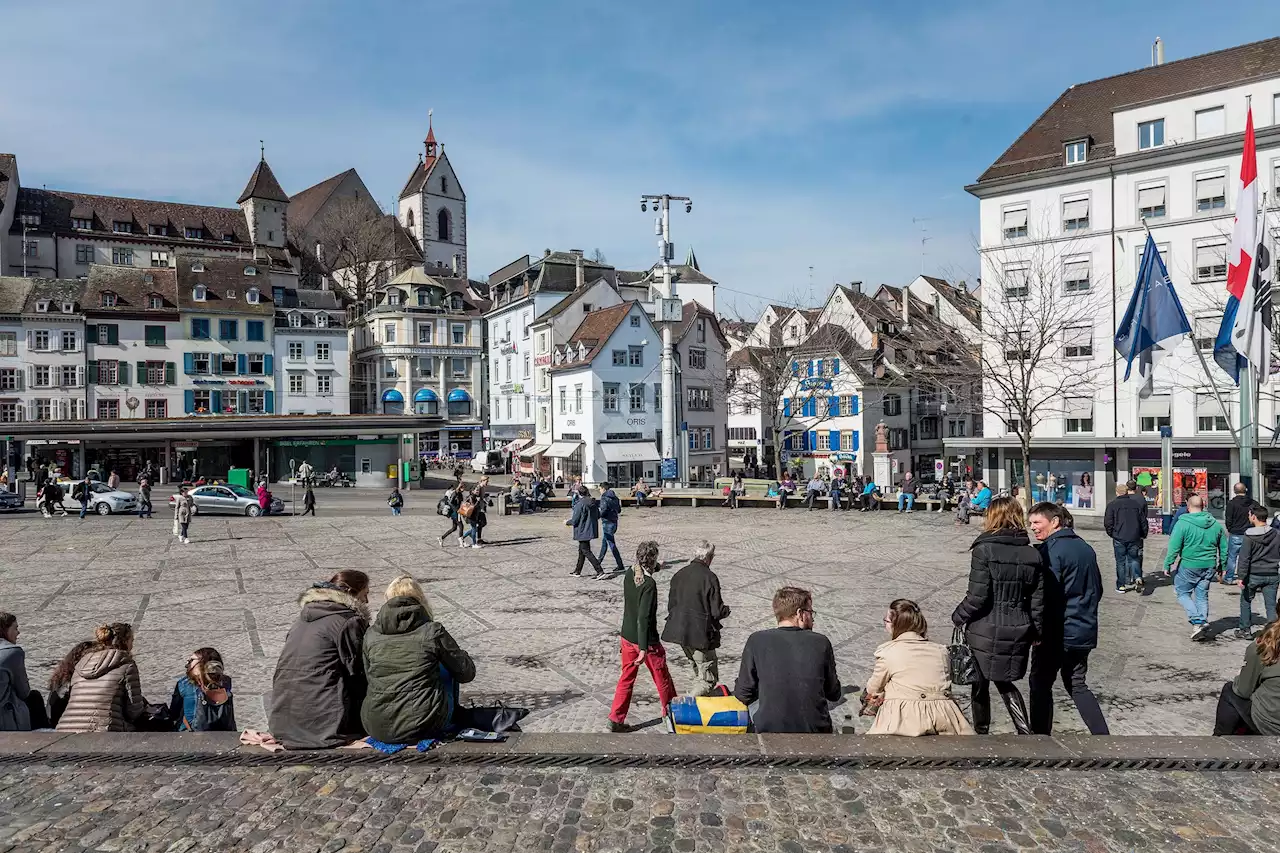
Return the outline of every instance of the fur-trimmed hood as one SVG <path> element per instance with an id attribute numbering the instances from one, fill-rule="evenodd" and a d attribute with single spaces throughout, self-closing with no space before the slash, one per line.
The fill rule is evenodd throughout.
<path id="1" fill-rule="evenodd" d="M 329 585 L 315 585 L 304 591 L 298 599 L 302 609 L 301 618 L 305 621 L 313 621 L 344 610 L 353 611 L 367 623 L 371 621 L 369 607 L 345 591 Z"/>

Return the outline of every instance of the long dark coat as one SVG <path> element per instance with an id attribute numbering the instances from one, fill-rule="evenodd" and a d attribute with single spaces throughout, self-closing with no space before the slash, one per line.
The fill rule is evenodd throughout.
<path id="1" fill-rule="evenodd" d="M 966 637 L 981 673 L 990 681 L 1016 681 L 1024 677 L 1028 664 L 1031 646 L 1042 635 L 1045 606 L 1045 570 L 1040 552 L 1032 546 L 1025 530 L 1009 529 L 982 532 L 973 543 L 968 592 L 952 614 L 953 624 L 966 627 Z"/>

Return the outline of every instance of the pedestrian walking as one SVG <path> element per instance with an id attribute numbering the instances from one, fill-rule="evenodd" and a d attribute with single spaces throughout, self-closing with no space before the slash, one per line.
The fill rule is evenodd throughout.
<path id="1" fill-rule="evenodd" d="M 194 511 L 194 499 L 189 493 L 189 486 L 183 485 L 175 499 L 174 512 L 174 533 L 183 544 L 189 544 L 189 527 Z"/>
<path id="2" fill-rule="evenodd" d="M 1269 525 L 1267 509 L 1260 504 L 1254 503 L 1248 513 L 1252 525 L 1245 534 L 1236 567 L 1236 575 L 1240 590 L 1240 621 L 1233 637 L 1244 640 L 1252 639 L 1252 604 L 1255 597 L 1261 592 L 1267 624 L 1276 621 L 1277 586 L 1280 581 L 1280 531 Z"/>
<path id="3" fill-rule="evenodd" d="M 150 480 L 144 476 L 139 485 L 139 503 L 138 518 L 149 518 L 153 518 L 152 489 Z"/>
<path id="4" fill-rule="evenodd" d="M 451 523 L 451 527 L 439 537 L 439 545 L 443 549 L 445 539 L 456 532 L 458 536 L 458 545 L 466 546 L 463 538 L 464 526 L 464 520 L 460 513 L 464 497 L 463 490 L 459 481 L 453 487 L 446 491 L 443 500 L 445 514 Z"/>
<path id="5" fill-rule="evenodd" d="M 1191 639 L 1196 642 L 1209 639 L 1208 614 L 1208 588 L 1218 569 L 1225 565 L 1228 549 L 1228 538 L 1223 527 L 1204 507 L 1204 498 L 1198 494 L 1191 494 L 1187 500 L 1188 513 L 1180 518 L 1174 526 L 1169 543 L 1164 567 L 1167 572 L 1177 562 L 1174 586 L 1177 599 L 1187 613 L 1192 628 Z"/>
<path id="6" fill-rule="evenodd" d="M 656 624 L 657 602 L 657 588 L 653 575 L 659 568 L 657 542 L 645 541 L 638 546 L 635 564 L 632 571 L 623 577 L 623 618 L 620 633 L 621 669 L 609 716 L 609 730 L 614 733 L 629 731 L 626 721 L 640 665 L 644 664 L 652 675 L 658 693 L 662 716 L 667 718 L 670 703 L 677 693 L 668 668 L 665 649 L 660 640 Z M 592 500 L 588 494 L 579 504 Z"/>
<path id="7" fill-rule="evenodd" d="M 1228 553 L 1224 571 L 1220 579 L 1223 584 L 1235 584 L 1237 575 L 1237 560 L 1245 540 L 1246 533 L 1252 527 L 1249 511 L 1255 501 L 1248 495 L 1244 482 L 1237 482 L 1233 488 L 1233 496 L 1226 504 L 1224 516 L 1225 525 L 1228 536 Z"/>
<path id="8" fill-rule="evenodd" d="M 730 616 L 731 609 L 723 603 L 719 578 L 710 568 L 715 552 L 715 546 L 704 540 L 698 547 L 692 560 L 671 577 L 668 598 L 668 612 L 661 639 L 680 647 L 694 669 L 694 687 L 690 694 L 697 696 L 711 695 L 719 681 L 718 652 L 721 642 L 722 621 Z"/>
<path id="9" fill-rule="evenodd" d="M 257 493 L 258 502 L 260 509 L 260 516 L 265 517 L 269 516 L 273 499 L 273 495 L 270 491 L 264 478 L 260 484 Z"/>
<path id="10" fill-rule="evenodd" d="M 967 594 L 952 614 L 952 622 L 965 630 L 966 642 L 971 647 L 979 678 L 971 687 L 973 723 L 977 734 L 988 734 L 991 720 L 990 684 L 994 681 L 1018 734 L 1031 733 L 1025 700 L 1014 683 L 1025 676 L 1032 644 L 1040 639 L 1043 629 L 1045 582 L 1041 555 L 1030 543 L 1021 506 L 1013 497 L 994 498 L 984 518 L 984 529 L 971 546 L 972 559 Z"/>
<path id="11" fill-rule="evenodd" d="M 312 487 L 308 481 L 303 498 L 304 509 L 302 513 L 303 516 L 310 514 L 315 517 L 315 512 L 316 498 Z"/>
<path id="12" fill-rule="evenodd" d="M 489 505 L 489 499 L 486 493 L 491 478 L 483 475 L 472 492 L 473 502 L 473 510 L 469 520 L 471 528 L 473 547 L 480 547 L 484 544 L 483 532 L 487 524 L 487 509 Z"/>
<path id="13" fill-rule="evenodd" d="M 1104 515 L 1104 530 L 1112 540 L 1116 564 L 1116 592 L 1141 591 L 1143 584 L 1143 544 L 1148 532 L 1146 499 L 1139 494 L 1137 481 L 1131 479 L 1122 485 L 1117 485 L 1115 499 L 1107 505 Z"/>
<path id="14" fill-rule="evenodd" d="M 1213 735 L 1280 735 L 1280 622 L 1272 621 L 1259 636 L 1246 647 L 1243 667 L 1234 680 L 1226 682 L 1221 692 L 1215 717 Z"/>
<path id="15" fill-rule="evenodd" d="M 1099 604 L 1102 596 L 1102 581 L 1095 550 L 1076 534 L 1071 526 L 1069 512 L 1053 502 L 1042 502 L 1033 506 L 1029 514 L 1029 525 L 1037 539 L 1047 570 L 1043 632 L 1039 644 L 1033 648 L 1029 679 L 1031 728 L 1034 734 L 1052 734 L 1054 706 L 1053 685 L 1059 677 L 1091 734 L 1107 735 L 1109 730 L 1097 699 L 1087 685 L 1088 660 L 1090 652 L 1097 646 Z"/>
<path id="16" fill-rule="evenodd" d="M 72 493 L 72 497 L 80 503 L 80 519 L 84 519 L 87 515 L 92 487 L 92 483 L 87 475 L 73 487 Z"/>
<path id="17" fill-rule="evenodd" d="M 599 580 L 604 574 L 601 564 L 594 552 L 592 542 L 599 534 L 598 528 L 599 514 L 598 502 L 593 498 L 585 487 L 579 487 L 579 500 L 574 504 L 571 518 L 564 523 L 573 528 L 573 538 L 578 544 L 578 553 L 576 567 L 570 574 L 580 577 L 584 562 L 590 562 L 595 571 L 594 578 Z"/>
<path id="18" fill-rule="evenodd" d="M 393 486 L 387 502 L 392 511 L 392 516 L 400 516 L 404 503 L 403 497 L 398 486 Z"/>
<path id="19" fill-rule="evenodd" d="M 616 538 L 622 507 L 621 502 L 609 482 L 601 483 L 601 495 L 599 499 L 599 512 L 602 529 L 602 545 L 596 560 L 602 563 L 607 553 L 611 548 L 616 564 L 616 570 L 620 574 L 626 570 L 616 543 Z"/>

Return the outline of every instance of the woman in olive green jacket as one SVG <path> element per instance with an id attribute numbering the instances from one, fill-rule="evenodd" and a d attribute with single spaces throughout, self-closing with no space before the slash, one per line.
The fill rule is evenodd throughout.
<path id="1" fill-rule="evenodd" d="M 364 671 L 368 681 L 368 689 L 362 705 L 361 718 L 365 729 L 370 736 L 385 743 L 404 744 L 441 736 L 451 721 L 457 702 L 457 685 L 472 681 L 476 674 L 474 662 L 467 652 L 461 649 L 442 624 L 434 620 L 423 589 L 411 576 L 401 576 L 392 581 L 386 592 L 386 601 L 366 635 L 363 644 Z"/>

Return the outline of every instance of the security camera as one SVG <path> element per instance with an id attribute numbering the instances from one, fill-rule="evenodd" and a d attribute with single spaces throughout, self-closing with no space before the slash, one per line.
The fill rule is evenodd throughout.
<path id="1" fill-rule="evenodd" d="M 642 200 L 641 204 L 641 208 L 642 212 L 647 212 L 648 207 L 646 201 Z"/>
<path id="2" fill-rule="evenodd" d="M 685 207 L 686 213 L 691 213 L 692 209 L 692 202 L 687 200 Z"/>

